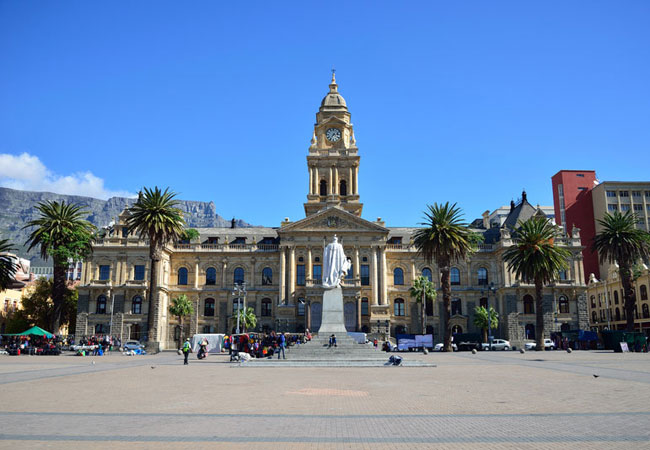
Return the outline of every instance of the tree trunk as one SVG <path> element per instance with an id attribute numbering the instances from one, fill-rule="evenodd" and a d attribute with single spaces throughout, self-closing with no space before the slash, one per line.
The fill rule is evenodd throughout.
<path id="1" fill-rule="evenodd" d="M 155 329 L 156 321 L 156 315 L 158 312 L 157 296 L 158 286 L 157 272 L 160 259 L 161 250 L 159 249 L 160 244 L 152 239 L 150 241 L 150 256 L 151 262 L 149 286 L 148 293 L 149 301 L 147 327 L 147 342 L 153 342 L 158 341 L 157 330 Z"/>
<path id="2" fill-rule="evenodd" d="M 444 323 L 444 351 L 449 352 L 453 351 L 451 340 L 452 336 L 450 324 L 451 312 L 451 297 L 450 272 L 449 263 L 447 262 L 442 265 L 441 272 L 441 283 L 443 295 Z"/>
<path id="3" fill-rule="evenodd" d="M 483 340 L 485 343 L 489 343 L 488 340 L 488 332 L 487 328 L 482 328 L 483 336 Z"/>
<path id="4" fill-rule="evenodd" d="M 426 331 L 426 300 L 425 291 L 423 290 L 422 294 L 421 315 L 421 323 L 422 335 L 425 335 Z"/>
<path id="5" fill-rule="evenodd" d="M 631 280 L 631 269 L 626 263 L 620 263 L 619 274 L 620 274 L 623 291 L 624 306 L 626 313 L 626 331 L 631 332 L 635 330 L 635 316 L 634 309 L 636 302 L 636 297 Z"/>
<path id="6" fill-rule="evenodd" d="M 183 340 L 183 316 L 180 316 L 179 314 L 178 318 L 180 326 L 179 339 L 179 348 L 180 350 L 182 346 L 184 341 Z"/>
<path id="7" fill-rule="evenodd" d="M 52 294 L 53 308 L 52 316 L 50 325 L 51 329 L 49 331 L 55 335 L 59 335 L 60 322 L 64 304 L 64 299 L 66 291 L 66 283 L 67 261 L 66 262 L 54 260 L 53 279 L 53 290 Z"/>
<path id="8" fill-rule="evenodd" d="M 540 280 L 535 280 L 536 302 L 536 351 L 545 351 L 544 342 L 544 319 L 543 296 L 543 282 Z"/>

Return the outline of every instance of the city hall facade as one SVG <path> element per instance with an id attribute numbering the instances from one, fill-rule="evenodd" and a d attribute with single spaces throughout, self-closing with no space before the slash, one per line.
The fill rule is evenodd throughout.
<path id="1" fill-rule="evenodd" d="M 320 326 L 323 289 L 320 285 L 323 249 L 336 233 L 353 265 L 343 283 L 345 327 L 350 331 L 362 331 L 380 336 L 421 332 L 421 307 L 409 294 L 409 288 L 417 277 L 424 275 L 436 284 L 439 294 L 436 300 L 426 305 L 427 329 L 438 343 L 443 337 L 443 312 L 439 270 L 435 264 L 422 260 L 413 244 L 413 236 L 417 229 L 388 227 L 381 219 L 370 221 L 363 218 L 358 179 L 360 159 L 350 114 L 333 76 L 328 92 L 320 106 L 307 159 L 309 178 L 304 219 L 291 223 L 287 218 L 277 227 L 225 228 L 199 228 L 200 238 L 195 241 L 171 243 L 165 248 L 159 269 L 159 289 L 155 294 L 155 330 L 147 331 L 148 305 L 147 287 L 150 265 L 148 243 L 129 233 L 125 225 L 128 212 L 123 212 L 105 238 L 96 242 L 92 256 L 84 265 L 79 294 L 76 338 L 101 333 L 128 339 L 143 339 L 148 336 L 163 348 L 175 348 L 180 331 L 178 321 L 168 311 L 170 300 L 184 293 L 194 304 L 194 314 L 184 320 L 185 333 L 228 333 L 233 331 L 233 318 L 239 305 L 253 308 L 258 319 L 257 329 L 299 332 L 307 328 L 316 332 Z M 491 223 L 485 218 L 472 223 L 472 228 L 485 238 L 470 259 L 456 262 L 451 269 L 452 297 L 451 326 L 455 332 L 478 332 L 473 323 L 474 307 L 481 305 L 493 306 L 500 315 L 499 326 L 494 335 L 520 345 L 527 338 L 534 338 L 535 311 L 534 286 L 515 278 L 502 258 L 503 251 L 513 244 L 511 233 L 518 221 L 544 213 L 529 203 L 524 193 L 520 202 L 512 203 L 504 223 Z M 570 236 L 558 236 L 555 242 L 569 249 L 572 255 L 568 270 L 561 274 L 558 281 L 544 290 L 546 332 L 588 328 L 585 285 L 579 231 L 575 228 Z M 245 282 L 246 296 L 241 298 L 233 294 L 233 285 Z"/>

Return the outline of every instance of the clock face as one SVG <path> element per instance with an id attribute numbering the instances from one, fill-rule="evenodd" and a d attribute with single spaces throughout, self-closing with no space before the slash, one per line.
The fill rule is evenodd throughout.
<path id="1" fill-rule="evenodd" d="M 335 142 L 339 141 L 341 137 L 341 133 L 339 129 L 333 128 L 329 128 L 326 132 L 326 137 L 329 141 L 334 142 Z"/>

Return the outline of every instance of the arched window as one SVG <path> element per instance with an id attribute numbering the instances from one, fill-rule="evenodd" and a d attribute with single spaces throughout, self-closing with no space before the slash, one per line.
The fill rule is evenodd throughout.
<path id="1" fill-rule="evenodd" d="M 563 295 L 561 295 L 558 300 L 559 304 L 559 313 L 564 314 L 568 314 L 569 312 L 569 302 L 567 297 Z"/>
<path id="2" fill-rule="evenodd" d="M 206 285 L 214 285 L 216 284 L 216 280 L 217 274 L 216 269 L 212 267 L 209 267 L 206 271 Z"/>
<path id="3" fill-rule="evenodd" d="M 134 296 L 132 300 L 132 306 L 131 310 L 132 314 L 141 314 L 142 304 L 142 297 L 138 296 Z"/>
<path id="4" fill-rule="evenodd" d="M 320 183 L 319 188 L 319 192 L 320 196 L 326 196 L 327 194 L 327 181 L 325 180 L 321 180 Z"/>
<path id="5" fill-rule="evenodd" d="M 478 278 L 478 285 L 487 285 L 488 283 L 488 272 L 486 268 L 479 268 L 477 272 Z"/>
<path id="6" fill-rule="evenodd" d="M 340 183 L 339 190 L 339 194 L 342 196 L 347 196 L 347 184 L 346 180 L 341 180 Z"/>
<path id="7" fill-rule="evenodd" d="M 619 298 L 618 291 L 614 291 L 614 300 L 615 304 L 619 304 Z"/>
<path id="8" fill-rule="evenodd" d="M 457 298 L 451 300 L 451 314 L 452 316 L 457 315 L 462 315 L 462 304 L 461 299 Z"/>
<path id="9" fill-rule="evenodd" d="M 597 315 L 596 311 L 592 311 L 592 321 L 593 323 L 597 323 Z M 617 311 L 618 313 L 618 309 L 617 307 Z"/>
<path id="10" fill-rule="evenodd" d="M 616 307 L 615 312 L 615 319 L 616 321 L 620 321 L 621 319 L 620 311 L 618 307 Z M 595 317 L 595 312 L 593 314 Z"/>
<path id="11" fill-rule="evenodd" d="M 641 300 L 648 300 L 648 294 L 646 285 L 641 285 L 640 288 L 640 296 Z"/>
<path id="12" fill-rule="evenodd" d="M 188 283 L 188 272 L 187 268 L 181 267 L 183 268 L 179 268 L 178 273 L 178 285 L 187 285 Z"/>
<path id="13" fill-rule="evenodd" d="M 525 327 L 525 333 L 526 339 L 535 339 L 535 326 L 532 324 L 527 324 Z"/>
<path id="14" fill-rule="evenodd" d="M 262 284 L 265 285 L 271 285 L 272 283 L 272 269 L 268 267 L 267 267 L 262 270 Z"/>
<path id="15" fill-rule="evenodd" d="M 452 334 L 459 334 L 463 332 L 463 330 L 461 326 L 459 325 L 454 325 L 452 328 Z"/>
<path id="16" fill-rule="evenodd" d="M 645 319 L 650 318 L 650 309 L 648 305 L 649 304 L 643 304 L 642 307 L 642 317 Z"/>
<path id="17" fill-rule="evenodd" d="M 596 307 L 595 296 L 592 295 L 590 299 L 591 301 L 591 307 L 594 308 Z"/>
<path id="18" fill-rule="evenodd" d="M 211 298 L 207 298 L 209 299 L 205 299 L 204 306 L 204 316 L 213 317 L 215 314 L 215 300 Z"/>
<path id="19" fill-rule="evenodd" d="M 523 299 L 524 307 L 524 314 L 534 314 L 535 312 L 534 302 L 533 297 L 529 295 L 525 295 Z"/>
<path id="20" fill-rule="evenodd" d="M 102 295 L 101 295 L 97 298 L 96 313 L 99 314 L 106 314 L 106 308 L 107 300 L 106 296 Z"/>
<path id="21" fill-rule="evenodd" d="M 403 299 L 399 298 L 398 298 L 394 300 L 394 315 L 397 316 L 404 316 L 405 314 L 405 303 Z"/>
<path id="22" fill-rule="evenodd" d="M 452 267 L 450 270 L 450 281 L 451 285 L 460 285 L 460 272 L 458 268 Z"/>
<path id="23" fill-rule="evenodd" d="M 394 271 L 394 285 L 403 285 L 404 283 L 404 279 L 403 270 L 400 268 L 395 268 Z"/>
<path id="24" fill-rule="evenodd" d="M 243 268 L 239 267 L 234 270 L 234 284 L 243 284 L 244 280 L 244 275 L 245 273 Z"/>
<path id="25" fill-rule="evenodd" d="M 422 275 L 430 281 L 432 281 L 432 272 L 430 268 L 425 267 L 425 268 L 422 269 Z"/>
<path id="26" fill-rule="evenodd" d="M 272 307 L 271 299 L 267 298 L 263 298 L 261 304 L 261 315 L 264 317 L 271 317 Z"/>

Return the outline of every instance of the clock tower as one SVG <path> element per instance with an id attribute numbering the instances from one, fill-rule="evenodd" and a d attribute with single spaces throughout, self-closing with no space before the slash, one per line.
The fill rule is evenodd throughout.
<path id="1" fill-rule="evenodd" d="M 344 99 L 339 93 L 333 70 L 329 91 L 322 101 L 319 111 L 316 115 L 316 122 L 307 159 L 309 174 L 309 190 L 307 201 L 304 205 L 306 215 L 309 216 L 328 207 L 339 207 L 360 217 L 363 205 L 359 202 L 358 185 L 358 171 L 360 159 L 349 112 Z"/>

